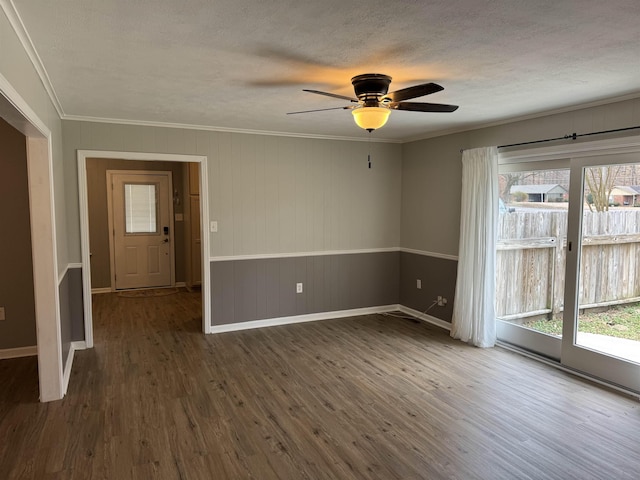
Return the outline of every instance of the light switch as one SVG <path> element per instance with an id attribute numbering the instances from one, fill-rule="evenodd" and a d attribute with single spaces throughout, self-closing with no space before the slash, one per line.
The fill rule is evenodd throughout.
<path id="1" fill-rule="evenodd" d="M 213 234 L 214 233 L 218 232 L 218 222 L 216 221 L 211 221 L 210 224 L 210 230 Z"/>
<path id="2" fill-rule="evenodd" d="M 183 221 L 183 213 L 176 213 L 175 216 L 175 221 Z"/>

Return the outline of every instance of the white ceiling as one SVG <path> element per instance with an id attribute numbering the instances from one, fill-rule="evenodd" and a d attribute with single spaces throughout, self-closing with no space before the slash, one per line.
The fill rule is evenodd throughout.
<path id="1" fill-rule="evenodd" d="M 455 113 L 392 112 L 388 124 L 372 135 L 380 139 L 403 140 L 625 96 L 640 96 L 640 2 L 636 0 L 439 0 L 435 1 L 379 0 L 13 0 L 47 73 L 65 116 L 192 125 L 221 128 L 365 138 L 368 134 L 354 125 L 350 112 L 340 110 L 289 116 L 285 112 L 344 106 L 344 101 L 303 92 L 303 87 L 353 95 L 350 78 L 360 73 L 381 73 L 393 76 L 391 90 L 429 81 L 441 84 L 445 91 L 415 100 L 460 105 Z"/>

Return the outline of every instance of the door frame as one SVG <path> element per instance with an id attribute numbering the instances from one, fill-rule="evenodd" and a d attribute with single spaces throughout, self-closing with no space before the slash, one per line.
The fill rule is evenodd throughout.
<path id="1" fill-rule="evenodd" d="M 106 170 L 108 214 L 109 240 L 110 261 L 111 289 L 112 292 L 116 291 L 115 264 L 114 225 L 113 202 L 113 192 L 109 185 L 112 180 L 112 175 L 162 175 L 168 177 L 168 191 L 169 215 L 171 226 L 169 233 L 171 247 L 170 250 L 170 285 L 175 288 L 175 236 L 174 238 L 175 223 L 173 203 L 171 194 L 174 190 L 173 186 L 172 171 L 141 170 Z"/>
<path id="2" fill-rule="evenodd" d="M 584 203 L 584 179 L 585 169 L 591 167 L 640 163 L 640 148 L 634 152 L 629 152 L 596 156 L 572 158 L 571 175 L 570 194 L 567 239 L 569 245 L 573 244 L 573 248 L 568 248 L 567 255 L 564 310 L 562 344 L 562 362 L 565 366 L 579 370 L 636 393 L 640 393 L 640 382 L 637 381 L 640 365 L 609 353 L 593 349 L 577 343 L 579 302 L 580 270 L 582 255 L 582 234 Z"/>
<path id="3" fill-rule="evenodd" d="M 62 351 L 59 287 L 59 283 L 64 277 L 66 267 L 61 273 L 58 268 L 55 219 L 52 133 L 4 76 L 0 73 L 0 115 L 11 125 L 26 136 L 27 148 L 28 186 L 29 191 L 35 310 L 37 337 L 39 387 L 40 402 L 46 402 L 62 399 L 65 393 Z"/>
<path id="4" fill-rule="evenodd" d="M 571 177 L 569 207 L 576 202 L 582 202 L 582 185 L 575 184 L 574 169 L 582 169 L 592 163 L 599 163 L 599 158 L 632 155 L 636 158 L 640 153 L 640 136 L 630 136 L 544 147 L 537 147 L 499 152 L 499 165 L 514 165 L 541 162 L 547 168 L 570 167 Z M 607 374 L 606 368 L 590 368 L 586 370 L 580 366 L 591 362 L 586 358 L 595 354 L 587 348 L 574 347 L 575 337 L 575 330 L 564 322 L 562 339 L 554 338 L 550 336 L 505 323 L 497 320 L 499 333 L 505 334 L 506 338 L 499 338 L 509 343 L 515 338 L 527 342 L 526 344 L 512 343 L 517 347 L 530 351 L 535 355 L 542 355 L 557 361 L 559 365 L 589 378 L 595 379 L 626 392 L 637 393 Z M 565 283 L 565 316 L 570 308 L 576 311 L 578 302 L 576 284 Z M 575 248 L 567 253 L 567 262 L 566 267 L 567 275 L 579 275 L 579 259 L 580 249 Z M 572 217 L 573 209 L 568 216 L 567 241 L 578 238 L 581 232 L 580 218 Z M 625 370 L 633 367 L 624 367 Z M 545 345 L 550 347 L 547 351 Z"/>
<path id="5" fill-rule="evenodd" d="M 211 306 L 209 258 L 210 254 L 209 245 L 210 241 L 208 233 L 209 217 L 207 156 L 198 155 L 170 154 L 92 150 L 77 150 L 81 245 L 82 263 L 83 299 L 85 326 L 85 336 L 87 348 L 93 348 L 93 329 L 89 229 L 89 220 L 87 186 L 87 159 L 92 158 L 113 159 L 143 161 L 157 161 L 190 163 L 198 163 L 200 176 L 200 190 L 203 200 L 200 206 L 202 246 L 202 331 L 206 334 L 211 333 Z"/>

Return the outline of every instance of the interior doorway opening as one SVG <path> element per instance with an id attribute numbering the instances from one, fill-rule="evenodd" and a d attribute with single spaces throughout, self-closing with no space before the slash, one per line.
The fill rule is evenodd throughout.
<path id="1" fill-rule="evenodd" d="M 202 227 L 209 224 L 208 201 L 198 202 L 191 219 L 186 218 L 186 204 L 192 205 L 188 179 L 196 178 L 198 195 L 208 199 L 207 165 L 205 156 L 125 152 L 88 151 L 82 149 L 78 154 L 78 173 L 80 200 L 83 283 L 83 293 L 85 313 L 85 336 L 88 348 L 93 347 L 93 327 L 92 294 L 113 292 L 117 290 L 111 274 L 111 256 L 108 252 L 109 235 L 114 233 L 106 225 L 106 235 L 98 235 L 89 226 L 96 223 L 95 215 L 90 219 L 91 204 L 89 183 L 104 186 L 105 194 L 100 208 L 106 220 L 108 213 L 106 193 L 106 172 L 110 166 L 117 170 L 150 170 L 155 164 L 158 170 L 171 171 L 173 179 L 170 195 L 173 209 L 169 232 L 173 232 L 176 246 L 175 279 L 174 288 L 201 288 L 202 316 L 201 330 L 205 333 L 210 333 L 210 295 L 207 295 L 210 275 L 208 263 L 208 237 Z M 186 243 L 192 245 L 192 252 L 198 253 L 195 263 L 202 276 L 199 284 L 193 281 L 193 276 L 187 277 Z M 191 242 L 187 233 L 197 232 L 197 244 Z M 96 172 L 93 166 L 101 164 L 100 170 L 105 174 L 96 176 Z M 189 258 L 189 270 L 193 271 L 194 260 Z M 164 225 L 161 225 L 160 235 L 164 237 Z M 139 295 L 153 295 L 152 291 Z"/>
<path id="2" fill-rule="evenodd" d="M 6 274 L 0 277 L 0 348 L 0 383 L 4 388 L 0 388 L 0 402 L 16 396 L 23 401 L 37 401 L 38 394 L 37 348 L 32 252 L 27 165 L 26 137 L 0 117 L 0 218 L 5 234 L 0 236 L 0 264 Z"/>
<path id="3" fill-rule="evenodd" d="M 29 210 L 31 225 L 34 300 L 35 310 L 38 368 L 39 401 L 46 402 L 61 399 L 64 394 L 63 365 L 60 312 L 60 303 L 58 287 L 59 277 L 56 243 L 53 189 L 53 165 L 51 132 L 24 100 L 5 78 L 0 75 L 0 117 L 26 137 L 29 202 Z"/>

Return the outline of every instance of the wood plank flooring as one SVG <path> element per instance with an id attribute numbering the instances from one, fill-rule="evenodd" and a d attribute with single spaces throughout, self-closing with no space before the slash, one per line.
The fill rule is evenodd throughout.
<path id="1" fill-rule="evenodd" d="M 95 349 L 77 352 L 68 394 L 63 401 L 38 405 L 35 358 L 0 361 L 0 479 L 504 479 L 640 479 L 640 402 L 501 349 L 480 350 L 450 339 L 445 332 L 418 322 L 376 315 L 206 336 L 200 333 L 199 297 L 187 292 L 156 298 L 122 298 L 115 295 L 94 295 Z"/>

